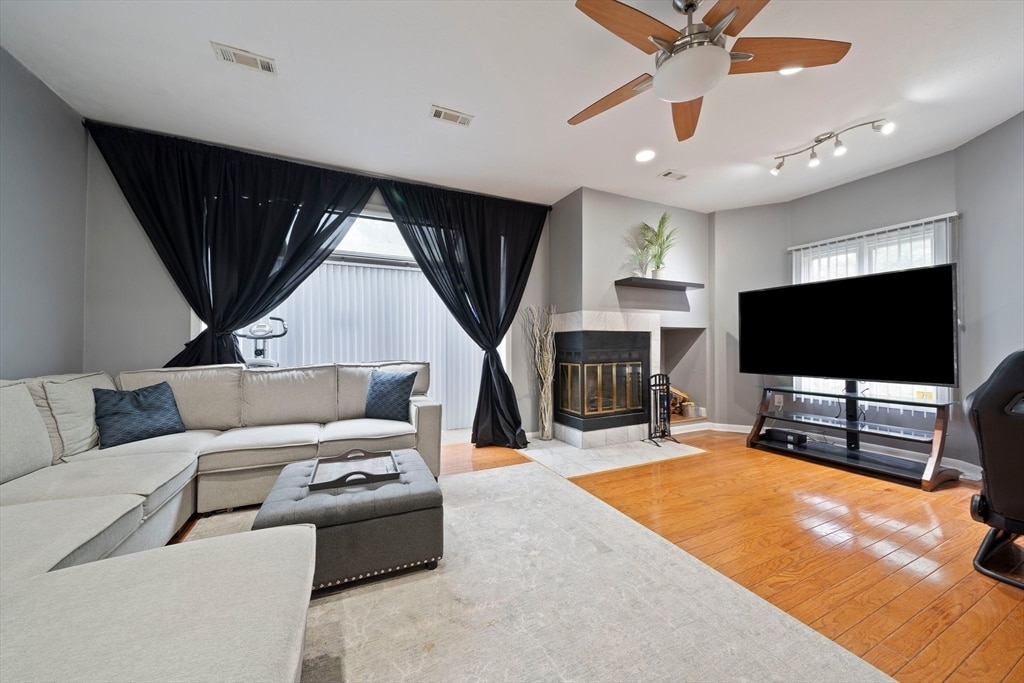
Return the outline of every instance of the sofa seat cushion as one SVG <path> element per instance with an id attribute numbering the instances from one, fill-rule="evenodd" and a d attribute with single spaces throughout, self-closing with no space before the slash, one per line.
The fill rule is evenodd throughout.
<path id="1" fill-rule="evenodd" d="M 18 580 L 53 570 L 99 560 L 106 556 L 142 524 L 144 499 L 138 495 L 122 494 L 117 495 L 44 501 L 6 506 L 0 514 L 0 536 L 3 540 L 3 552 L 0 556 L 0 577 L 4 581 Z"/>
<path id="2" fill-rule="evenodd" d="M 326 457 L 339 455 L 356 448 L 379 451 L 412 448 L 416 446 L 416 431 L 411 423 L 398 421 L 369 418 L 358 418 L 332 422 L 323 426 L 317 457 Z"/>
<path id="3" fill-rule="evenodd" d="M 143 515 L 146 519 L 185 486 L 196 473 L 196 456 L 191 453 L 150 453 L 127 457 L 101 458 L 52 466 L 0 486 L 0 502 L 2 506 L 42 501 L 119 494 L 134 494 L 144 497 Z"/>
<path id="4" fill-rule="evenodd" d="M 315 457 L 322 426 L 317 423 L 296 423 L 298 424 L 246 427 L 229 430 L 206 442 L 199 451 L 199 472 L 209 472 L 277 465 Z"/>
<path id="5" fill-rule="evenodd" d="M 295 681 L 299 680 L 310 587 L 313 578 L 315 533 L 312 526 L 297 525 L 177 544 L 82 565 L 0 586 L 0 669 L 11 681 L 219 681 Z"/>
<path id="6" fill-rule="evenodd" d="M 202 446 L 221 433 L 216 430 L 190 430 L 180 433 L 167 435 L 124 444 L 104 449 L 97 448 L 72 456 L 66 457 L 64 462 L 81 462 L 87 460 L 152 453 L 179 453 L 186 452 L 197 453 Z"/>

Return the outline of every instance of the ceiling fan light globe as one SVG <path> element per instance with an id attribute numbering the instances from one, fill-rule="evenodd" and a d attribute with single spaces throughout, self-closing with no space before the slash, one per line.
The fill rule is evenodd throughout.
<path id="1" fill-rule="evenodd" d="M 661 63 L 653 78 L 653 91 L 658 98 L 668 102 L 686 102 L 702 97 L 709 92 L 728 75 L 731 64 L 731 57 L 725 49 L 713 44 L 705 44 L 682 50 Z"/>

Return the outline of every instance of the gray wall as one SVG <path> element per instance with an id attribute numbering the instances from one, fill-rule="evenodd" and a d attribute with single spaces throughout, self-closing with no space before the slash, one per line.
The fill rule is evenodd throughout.
<path id="1" fill-rule="evenodd" d="M 536 432 L 539 428 L 538 405 L 539 384 L 534 367 L 532 339 L 527 337 L 522 322 L 522 309 L 528 306 L 544 306 L 549 304 L 550 278 L 549 249 L 553 211 L 549 216 L 539 243 L 530 277 L 520 305 L 520 311 L 516 321 L 506 335 L 506 370 L 516 392 L 518 406 L 523 422 L 523 429 L 527 432 Z"/>
<path id="2" fill-rule="evenodd" d="M 953 151 L 784 204 L 719 212 L 713 215 L 714 253 L 713 353 L 715 422 L 742 425 L 751 424 L 757 402 L 759 377 L 738 374 L 736 296 L 739 291 L 790 283 L 789 246 L 955 211 L 962 212 L 959 276 L 962 302 L 961 368 L 959 398 L 976 388 L 1011 350 L 1024 347 L 1024 188 L 1024 114 L 1020 114 Z M 948 437 L 946 455 L 977 464 L 976 446 L 958 407 Z"/>
<path id="3" fill-rule="evenodd" d="M 711 336 L 713 383 L 709 416 L 713 422 L 734 425 L 751 425 L 760 397 L 759 376 L 738 373 L 738 319 L 737 292 L 789 284 L 791 280 L 791 267 L 786 252 L 790 238 L 790 209 L 785 203 L 718 212 L 713 215 L 714 264 L 713 305 Z"/>
<path id="4" fill-rule="evenodd" d="M 1003 358 L 1013 351 L 1024 347 L 1024 113 L 955 150 L 956 205 L 961 214 L 961 264 L 959 270 L 963 328 L 961 338 L 961 386 L 970 390 L 980 385 Z"/>
<path id="5" fill-rule="evenodd" d="M 83 315 L 83 289 L 85 278 L 86 133 L 78 115 L 6 51 L 0 48 L 0 259 L 0 377 L 12 378 L 82 371 Z"/>
<path id="6" fill-rule="evenodd" d="M 100 152 L 90 138 L 88 145 L 88 235 L 86 243 L 85 312 L 83 365 L 87 371 L 103 370 L 113 374 L 121 371 L 162 366 L 181 350 L 190 337 L 190 308 L 171 279 L 129 206 Z"/>
<path id="7" fill-rule="evenodd" d="M 708 218 L 706 214 L 584 188 L 583 192 L 582 253 L 582 310 L 656 312 L 660 313 L 663 327 L 685 327 L 702 328 L 708 325 L 708 289 L 689 290 L 685 292 L 617 287 L 613 281 L 631 275 L 625 265 L 631 252 L 623 240 L 629 228 L 642 221 L 655 226 L 664 212 L 669 212 L 669 226 L 676 229 L 676 244 L 666 257 L 666 279 L 707 284 L 708 276 Z"/>
<path id="8" fill-rule="evenodd" d="M 580 188 L 555 203 L 549 216 L 548 243 L 552 256 L 548 261 L 549 283 L 549 300 L 556 308 L 557 312 L 569 312 L 581 310 L 583 305 L 581 284 L 583 279 L 582 263 L 583 251 L 583 197 L 584 189 Z"/>
<path id="9" fill-rule="evenodd" d="M 956 211 L 953 152 L 948 152 L 789 202 L 792 241 L 787 247 L 920 219 Z M 801 168 L 794 168 L 793 172 L 802 172 Z"/>

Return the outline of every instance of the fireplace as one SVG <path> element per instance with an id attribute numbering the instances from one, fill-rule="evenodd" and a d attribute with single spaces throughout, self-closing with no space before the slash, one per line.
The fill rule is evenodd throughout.
<path id="1" fill-rule="evenodd" d="M 646 423 L 649 401 L 647 386 L 649 376 L 650 332 L 575 331 L 555 333 L 554 421 L 583 432 Z"/>

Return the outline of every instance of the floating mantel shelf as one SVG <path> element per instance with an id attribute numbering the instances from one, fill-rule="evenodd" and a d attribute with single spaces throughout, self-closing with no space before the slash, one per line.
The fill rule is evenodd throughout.
<path id="1" fill-rule="evenodd" d="M 647 288 L 658 289 L 682 291 L 689 289 L 704 289 L 704 284 L 677 281 L 651 278 L 637 277 L 629 277 L 614 281 L 616 286 Z"/>

